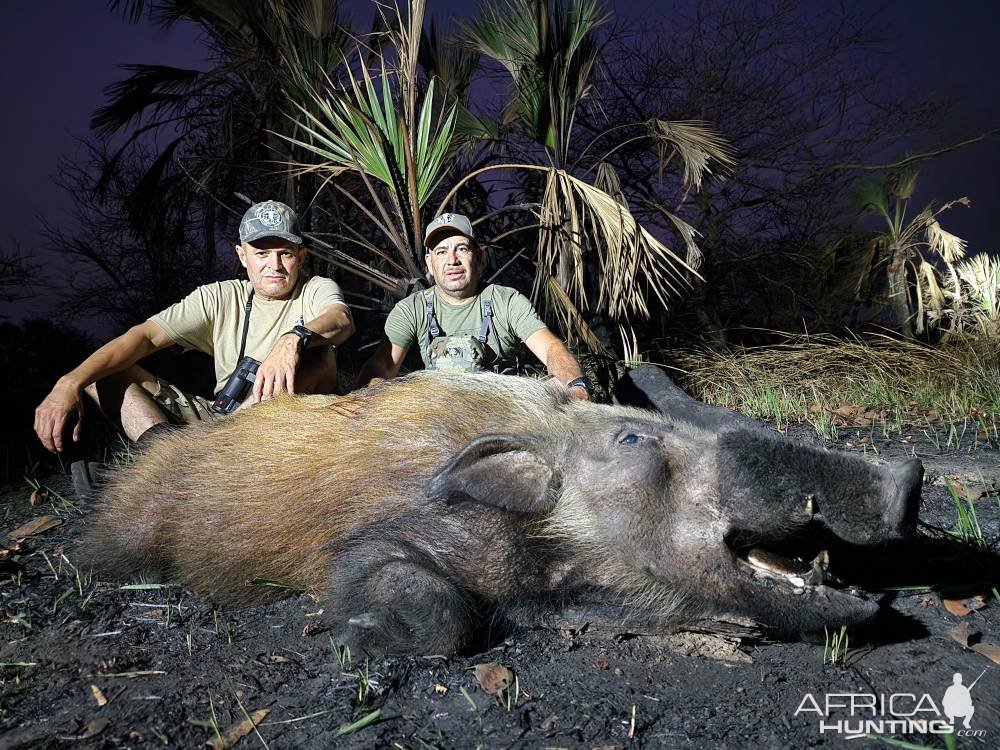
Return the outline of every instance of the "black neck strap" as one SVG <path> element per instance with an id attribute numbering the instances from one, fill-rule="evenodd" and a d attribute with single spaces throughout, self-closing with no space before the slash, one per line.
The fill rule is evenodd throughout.
<path id="1" fill-rule="evenodd" d="M 238 364 L 244 358 L 245 348 L 247 338 L 254 290 L 251 287 L 245 306 L 245 314 L 244 323 L 242 331 L 241 343 L 239 355 L 237 360 Z"/>

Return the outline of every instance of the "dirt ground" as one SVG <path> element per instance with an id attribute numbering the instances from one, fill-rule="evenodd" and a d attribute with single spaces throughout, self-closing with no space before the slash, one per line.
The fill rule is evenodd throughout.
<path id="1" fill-rule="evenodd" d="M 962 674 L 975 708 L 969 735 L 946 738 L 959 748 L 1000 747 L 1000 591 L 988 587 L 980 600 L 961 592 L 946 604 L 940 594 L 917 586 L 887 595 L 897 617 L 866 640 L 852 638 L 831 665 L 829 643 L 771 643 L 752 638 L 701 634 L 638 635 L 583 621 L 525 629 L 488 651 L 464 657 L 391 658 L 346 662 L 333 647 L 318 603 L 304 594 L 252 610 L 221 610 L 205 599 L 172 587 L 121 589 L 121 583 L 100 582 L 73 568 L 73 541 L 86 507 L 77 508 L 66 476 L 42 479 L 52 491 L 33 494 L 27 483 L 3 487 L 0 528 L 9 532 L 40 516 L 56 517 L 63 524 L 18 540 L 7 536 L 0 569 L 0 748 L 119 748 L 227 746 L 283 748 L 660 748 L 799 748 L 822 745 L 883 746 L 887 738 L 917 746 L 946 747 L 945 738 L 893 725 L 859 727 L 872 738 L 846 740 L 853 720 L 844 703 L 876 700 L 914 718 L 935 719 L 955 673 Z M 951 530 L 958 514 L 944 478 L 957 481 L 969 496 L 986 545 L 1000 545 L 1000 453 L 973 430 L 934 433 L 918 430 L 886 438 L 878 429 L 842 429 L 836 446 L 882 459 L 916 454 L 927 466 L 921 520 Z M 968 553 L 969 578 L 983 577 L 990 553 Z M 510 670 L 511 684 L 494 694 L 486 689 L 508 673 L 490 663 Z M 799 439 L 822 443 L 808 428 L 790 429 Z M 853 718 L 893 718 L 859 710 Z M 817 715 L 832 700 L 829 717 Z"/>

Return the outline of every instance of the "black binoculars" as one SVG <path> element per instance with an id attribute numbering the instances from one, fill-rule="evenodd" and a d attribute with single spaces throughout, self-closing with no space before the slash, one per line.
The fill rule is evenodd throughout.
<path id="1" fill-rule="evenodd" d="M 228 414 L 236 410 L 248 395 L 255 381 L 260 362 L 249 356 L 244 356 L 239 362 L 236 368 L 216 397 L 211 407 L 214 412 L 222 414 Z"/>

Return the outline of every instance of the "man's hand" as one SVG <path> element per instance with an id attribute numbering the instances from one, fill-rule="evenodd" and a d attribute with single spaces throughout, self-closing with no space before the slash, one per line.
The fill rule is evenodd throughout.
<path id="1" fill-rule="evenodd" d="M 268 400 L 283 393 L 295 394 L 294 386 L 295 374 L 300 358 L 300 347 L 301 339 L 292 332 L 279 337 L 268 355 L 262 362 L 257 371 L 252 393 L 252 403 Z"/>
<path id="2" fill-rule="evenodd" d="M 72 434 L 73 443 L 80 440 L 83 415 L 83 404 L 80 390 L 71 384 L 59 381 L 38 407 L 35 412 L 34 429 L 45 448 L 54 453 L 63 452 L 63 437 L 71 418 L 76 418 Z"/>
<path id="3" fill-rule="evenodd" d="M 591 400 L 589 391 L 585 388 L 581 386 L 574 386 L 566 389 L 567 393 L 572 397 L 578 400 L 585 401 L 589 401 Z"/>

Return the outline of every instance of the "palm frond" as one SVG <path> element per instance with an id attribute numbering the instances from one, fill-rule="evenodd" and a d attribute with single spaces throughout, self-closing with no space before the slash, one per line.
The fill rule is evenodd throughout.
<path id="1" fill-rule="evenodd" d="M 967 242 L 961 238 L 943 229 L 935 217 L 927 221 L 926 234 L 926 240 L 929 247 L 940 255 L 947 263 L 953 263 L 965 257 Z"/>
<path id="2" fill-rule="evenodd" d="M 706 175 L 722 176 L 731 172 L 736 163 L 731 145 L 707 123 L 702 121 L 667 121 L 654 118 L 646 123 L 649 133 L 654 140 L 657 153 L 660 176 L 674 154 L 679 156 L 683 165 L 683 181 L 688 188 L 700 189 Z"/>
<path id="3" fill-rule="evenodd" d="M 589 307 L 584 278 L 584 253 L 589 253 L 597 263 L 598 293 L 597 309 L 619 319 L 631 316 L 650 317 L 645 292 L 651 292 L 665 308 L 669 299 L 689 284 L 683 272 L 696 273 L 687 263 L 639 224 L 626 205 L 604 191 L 561 170 L 552 169 L 548 176 L 541 208 L 536 291 L 553 275 L 574 302 L 585 309 Z"/>
<path id="4" fill-rule="evenodd" d="M 131 71 L 132 75 L 107 87 L 104 92 L 109 98 L 108 104 L 96 110 L 89 125 L 102 138 L 108 137 L 123 129 L 150 111 L 158 111 L 171 106 L 185 106 L 202 81 L 202 73 L 198 70 L 159 65 L 122 65 L 122 70 Z"/>

